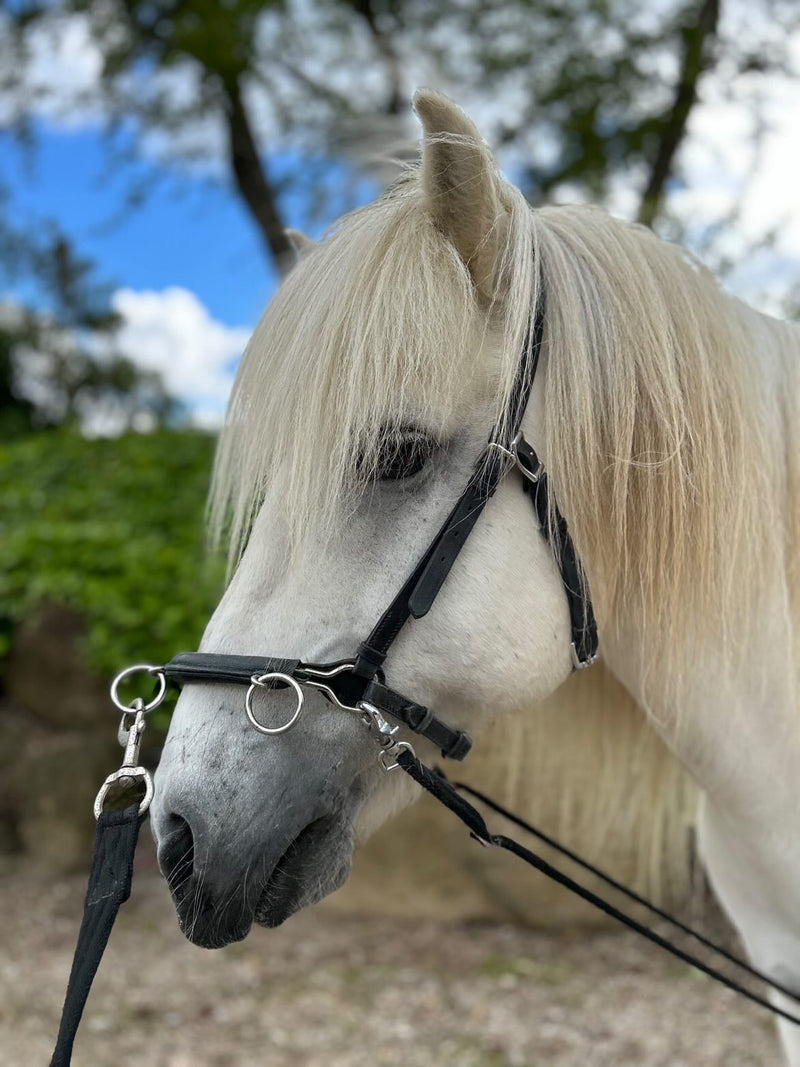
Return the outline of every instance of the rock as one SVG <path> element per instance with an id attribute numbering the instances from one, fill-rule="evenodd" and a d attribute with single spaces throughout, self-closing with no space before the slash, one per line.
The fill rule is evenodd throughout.
<path id="1" fill-rule="evenodd" d="M 17 704 L 44 722 L 69 730 L 94 728 L 108 724 L 114 727 L 114 718 L 108 695 L 108 686 L 91 672 L 86 663 L 85 647 L 86 627 L 80 615 L 71 608 L 53 604 L 45 604 L 16 629 L 5 672 L 5 686 L 8 696 Z"/>
<path id="2" fill-rule="evenodd" d="M 51 604 L 43 606 L 16 631 L 3 678 L 7 697 L 0 706 L 0 852 L 6 867 L 21 861 L 52 876 L 87 868 L 94 834 L 93 801 L 106 776 L 120 766 L 123 754 L 116 738 L 120 715 L 110 701 L 107 682 L 96 677 L 87 665 L 85 651 L 86 627 L 80 615 L 71 609 Z M 153 729 L 146 730 L 140 762 L 152 767 L 157 761 L 163 736 Z"/>
<path id="3" fill-rule="evenodd" d="M 17 807 L 17 821 L 20 844 L 30 867 L 45 872 L 50 876 L 88 868 L 95 823 L 92 808 L 97 791 L 107 775 L 120 764 L 120 750 L 113 735 L 94 737 L 85 733 L 50 733 L 30 737 L 20 754 L 11 778 L 11 786 Z"/>
<path id="4" fill-rule="evenodd" d="M 15 785 L 15 767 L 25 746 L 27 735 L 25 717 L 7 701 L 0 704 L 0 856 L 12 855 L 20 852 L 22 847 L 19 830 L 19 805 Z"/>

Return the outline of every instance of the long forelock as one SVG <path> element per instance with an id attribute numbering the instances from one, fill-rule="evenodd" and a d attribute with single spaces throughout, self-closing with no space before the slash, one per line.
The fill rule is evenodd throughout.
<path id="1" fill-rule="evenodd" d="M 291 554 L 298 559 L 310 545 L 320 547 L 373 476 L 387 429 L 413 419 L 435 436 L 469 415 L 465 406 L 488 370 L 480 362 L 488 316 L 478 304 L 468 271 L 449 242 L 433 226 L 415 172 L 377 202 L 351 214 L 285 279 L 256 329 L 244 355 L 232 393 L 216 459 L 210 504 L 211 536 L 229 538 L 231 563 L 238 559 L 267 490 L 279 501 Z M 502 355 L 493 372 L 501 395 L 517 354 L 504 367 Z"/>

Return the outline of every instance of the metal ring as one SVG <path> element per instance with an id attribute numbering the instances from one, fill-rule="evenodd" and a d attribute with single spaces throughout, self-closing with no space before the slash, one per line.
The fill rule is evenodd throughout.
<path id="1" fill-rule="evenodd" d="M 155 697 L 141 709 L 146 713 L 151 711 L 160 705 L 165 695 L 167 686 L 166 677 L 162 667 L 141 664 L 127 668 L 117 675 L 111 685 L 110 692 L 112 701 L 116 707 L 124 713 L 134 713 L 139 709 L 135 706 L 136 700 L 130 705 L 123 704 L 119 698 L 118 688 L 123 679 L 137 672 L 145 672 L 158 679 L 159 687 Z"/>
<path id="2" fill-rule="evenodd" d="M 135 767 L 124 766 L 109 775 L 101 787 L 95 799 L 93 808 L 95 819 L 99 819 L 107 793 L 113 784 L 124 779 L 143 779 L 145 790 L 145 794 L 139 805 L 138 812 L 139 816 L 144 815 L 150 805 L 154 795 L 154 787 L 151 775 L 145 768 L 139 766 Z"/>
<path id="3" fill-rule="evenodd" d="M 248 720 L 260 732 L 267 735 L 277 735 L 288 731 L 297 721 L 301 713 L 304 702 L 304 695 L 301 687 L 294 677 L 281 672 L 272 672 L 253 677 L 245 696 L 245 708 Z M 270 680 L 278 680 L 289 685 L 294 689 L 297 700 L 297 706 L 290 720 L 280 727 L 270 728 L 259 723 L 254 714 L 252 707 L 252 697 L 256 688 L 265 687 Z"/>

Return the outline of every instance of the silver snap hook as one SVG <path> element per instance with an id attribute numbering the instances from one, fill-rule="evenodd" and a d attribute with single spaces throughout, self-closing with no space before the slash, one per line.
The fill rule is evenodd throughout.
<path id="1" fill-rule="evenodd" d="M 301 713 L 304 702 L 304 696 L 301 686 L 292 676 L 281 672 L 270 672 L 259 676 L 254 675 L 245 696 L 245 708 L 248 720 L 255 729 L 266 735 L 277 735 L 288 731 L 297 721 Z M 281 682 L 292 687 L 297 699 L 297 705 L 291 718 L 284 724 L 278 727 L 271 728 L 263 725 L 256 719 L 252 706 L 252 698 L 257 688 L 274 688 L 268 684 L 273 681 Z"/>
<path id="2" fill-rule="evenodd" d="M 146 724 L 145 718 L 148 708 L 142 698 L 136 698 L 128 711 L 135 716 L 133 723 L 125 730 L 121 724 L 121 743 L 125 749 L 122 766 L 107 777 L 96 796 L 93 808 L 95 819 L 100 819 L 106 797 L 111 787 L 119 783 L 128 790 L 137 779 L 142 782 L 145 792 L 138 808 L 138 816 L 143 816 L 149 807 L 154 795 L 154 788 L 152 778 L 148 770 L 139 764 L 139 755 L 142 737 Z M 123 725 L 126 719 L 123 715 Z M 115 697 L 115 703 L 119 704 Z"/>

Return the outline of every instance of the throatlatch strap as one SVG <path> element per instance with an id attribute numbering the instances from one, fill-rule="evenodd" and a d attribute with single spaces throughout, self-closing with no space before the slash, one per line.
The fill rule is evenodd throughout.
<path id="1" fill-rule="evenodd" d="M 800 1026 L 800 1017 L 775 1006 L 765 998 L 751 991 L 691 954 L 681 949 L 657 933 L 620 910 L 557 869 L 541 857 L 509 837 L 491 833 L 479 812 L 441 775 L 433 772 L 407 750 L 397 756 L 397 762 L 412 779 L 461 819 L 476 839 L 487 845 L 492 845 L 510 852 L 574 894 L 684 962 L 694 967 L 733 991 L 784 1019 Z M 777 982 L 744 961 L 728 953 L 669 915 L 661 911 L 582 861 L 577 861 L 635 900 L 644 905 L 757 979 L 796 1002 L 800 1004 L 800 995 Z M 527 829 L 528 825 L 493 802 L 488 802 L 495 810 Z M 553 843 L 531 827 L 531 831 L 549 843 Z M 571 858 L 576 858 L 562 849 Z"/>
<path id="2" fill-rule="evenodd" d="M 82 921 L 62 1013 L 58 1036 L 50 1067 L 69 1067 L 75 1037 L 91 987 L 119 909 L 130 895 L 134 855 L 141 822 L 136 804 L 120 812 L 102 812 L 97 823 L 94 850 Z"/>
<path id="3" fill-rule="evenodd" d="M 537 515 L 542 532 L 551 545 L 560 572 L 569 610 L 573 646 L 576 659 L 576 666 L 587 666 L 596 658 L 599 645 L 597 626 L 591 600 L 587 590 L 567 523 L 556 504 L 554 508 L 554 526 L 550 525 L 548 480 L 545 472 L 534 482 L 524 478 L 523 489 L 530 498 Z"/>

